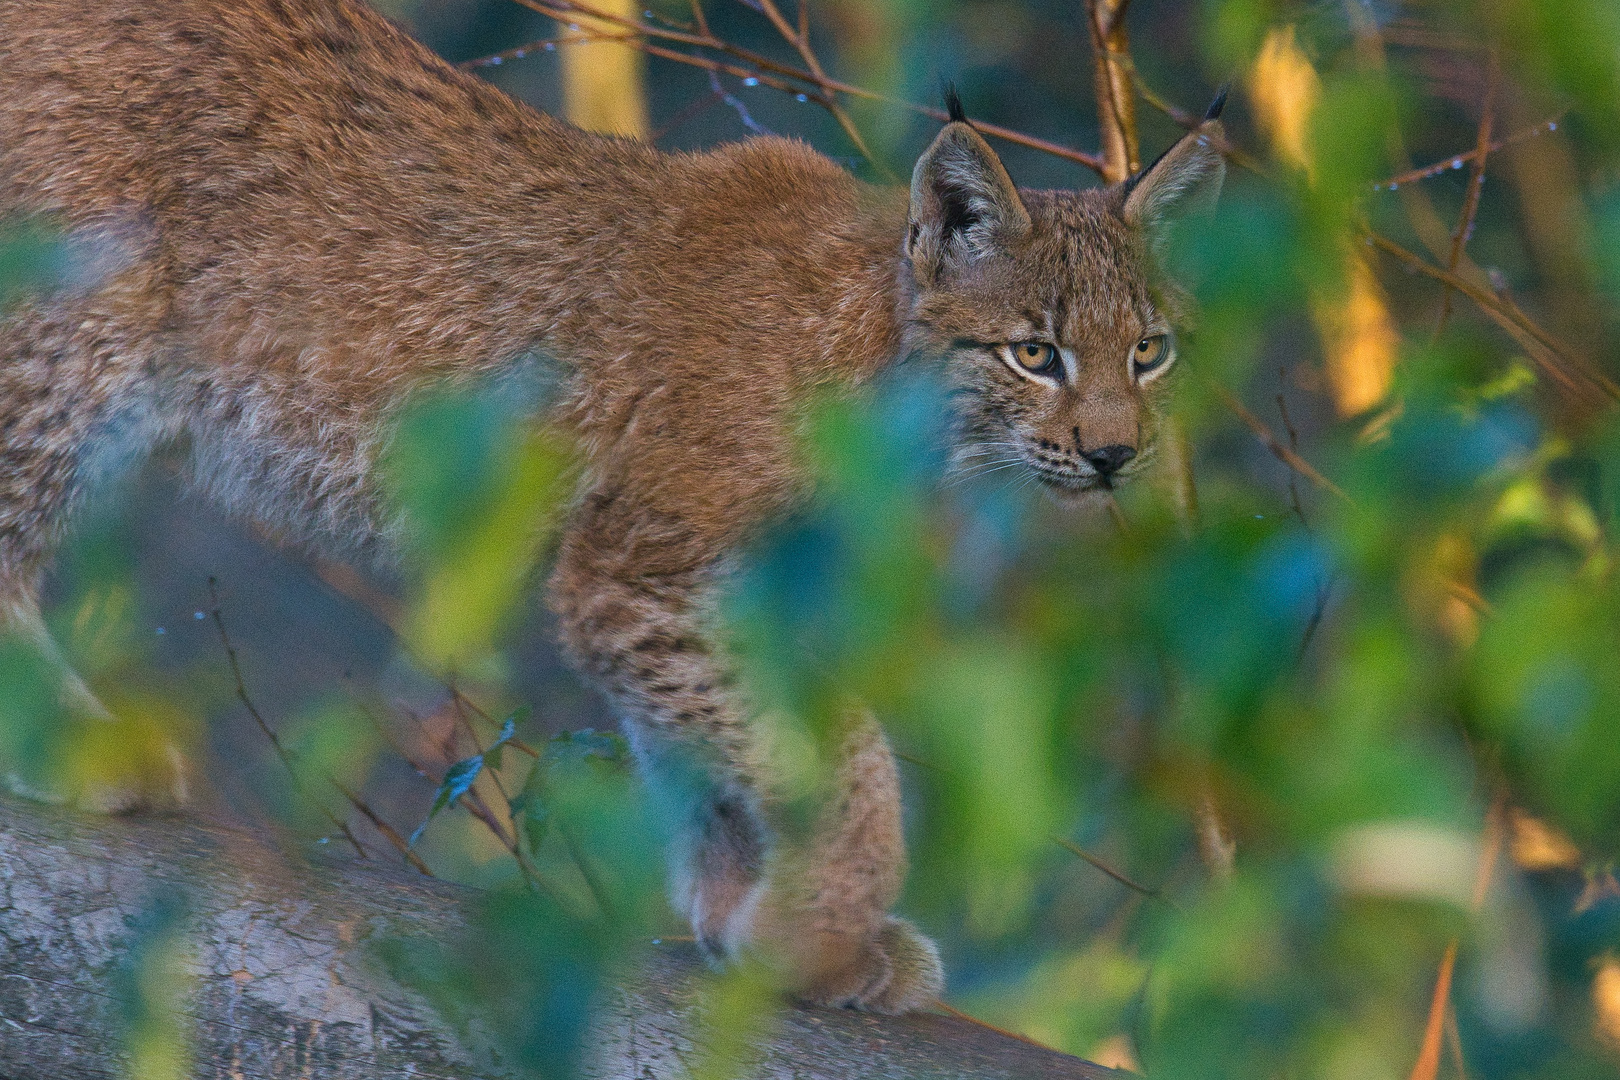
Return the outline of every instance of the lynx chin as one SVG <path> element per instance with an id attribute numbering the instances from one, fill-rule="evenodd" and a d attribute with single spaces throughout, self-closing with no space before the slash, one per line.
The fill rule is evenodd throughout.
<path id="1" fill-rule="evenodd" d="M 896 766 L 882 732 L 867 715 L 850 716 L 836 781 L 813 836 L 789 840 L 741 698 L 705 617 L 719 564 L 753 531 L 803 498 L 790 418 L 808 390 L 860 383 L 913 355 L 935 358 L 959 389 L 961 445 L 1012 453 L 1063 499 L 1077 500 L 1129 478 L 1153 459 L 1161 399 L 1175 361 L 1176 294 L 1153 271 L 1160 227 L 1220 188 L 1219 108 L 1142 173 L 1111 189 L 1021 191 L 952 97 L 950 120 L 917 163 L 909 190 L 866 185 L 800 142 L 765 137 L 685 155 L 579 131 L 457 71 L 356 0 L 14 0 L 0 5 L 0 213 L 47 216 L 108 256 L 99 273 L 11 307 L 0 322 L 0 609 L 6 628 L 50 648 L 36 600 L 42 574 L 76 504 L 108 459 L 164 449 L 184 457 L 187 482 L 234 513 L 301 540 L 358 552 L 386 544 L 397 520 L 375 480 L 375 463 L 402 401 L 428 383 L 496 374 L 538 350 L 569 373 L 553 418 L 574 433 L 586 462 L 548 588 L 571 661 L 612 700 L 648 780 L 683 792 L 670 860 L 671 894 L 705 951 L 719 960 L 750 952 L 775 964 L 788 988 L 809 1001 L 896 1013 L 927 1005 L 944 985 L 937 950 L 912 924 L 889 913 L 906 873 Z M 183 799 L 184 762 L 157 753 L 96 784 L 49 794 L 113 812 Z M 63 703 L 83 719 L 109 714 L 64 663 Z"/>

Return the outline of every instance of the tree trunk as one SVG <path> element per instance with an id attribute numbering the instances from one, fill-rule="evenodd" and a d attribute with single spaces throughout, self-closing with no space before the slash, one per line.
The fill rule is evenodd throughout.
<path id="1" fill-rule="evenodd" d="M 413 1077 L 478 1080 L 521 1076 L 466 1032 L 455 1032 L 418 993 L 390 979 L 366 944 L 383 934 L 445 938 L 465 927 L 468 890 L 357 862 L 311 863 L 263 836 L 183 821 L 93 818 L 0 799 L 0 1076 L 7 1080 L 97 1080 L 128 1075 L 129 950 L 140 947 L 156 896 L 183 895 L 190 992 L 178 1017 L 192 1046 L 190 1076 L 236 1080 L 374 1080 Z M 839 1010 L 786 1007 L 749 1075 L 761 1078 L 1066 1078 L 1090 1080 L 1127 1075 L 1023 1043 L 958 1020 L 930 1014 L 884 1019 Z M 686 948 L 656 949 L 635 980 L 607 996 L 596 1019 L 584 1069 L 590 1078 L 684 1079 L 694 1054 L 696 982 L 702 967 Z"/>

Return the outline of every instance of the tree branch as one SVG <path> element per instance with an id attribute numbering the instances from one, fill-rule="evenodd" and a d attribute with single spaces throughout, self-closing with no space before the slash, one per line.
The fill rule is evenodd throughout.
<path id="1" fill-rule="evenodd" d="M 379 1080 L 405 1076 L 462 1080 L 518 1079 L 520 1071 L 477 1040 L 477 1022 L 450 1028 L 417 992 L 396 982 L 374 957 L 374 943 L 387 935 L 448 940 L 465 929 L 471 891 L 355 860 L 307 864 L 271 838 L 174 819 L 99 818 L 0 799 L 0 1075 L 10 1080 L 108 1080 L 126 1075 L 122 1034 L 127 1017 L 116 988 L 139 922 L 154 896 L 183 892 L 194 989 L 180 1022 L 192 1033 L 193 1075 L 255 1080 L 297 1075 L 308 1080 Z M 854 1076 L 1100 1080 L 1128 1075 L 1036 1047 L 960 1019 L 931 1014 L 887 1019 L 838 1010 L 787 1007 L 748 1077 L 824 1080 Z M 595 1018 L 584 1075 L 595 1080 L 683 1080 L 701 1030 L 699 982 L 705 970 L 687 945 L 650 948 L 635 977 L 606 997 Z"/>

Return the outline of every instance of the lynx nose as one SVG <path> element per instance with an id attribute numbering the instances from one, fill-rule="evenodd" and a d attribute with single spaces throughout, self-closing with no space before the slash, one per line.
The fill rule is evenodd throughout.
<path id="1" fill-rule="evenodd" d="M 1085 452 L 1083 456 L 1102 476 L 1106 477 L 1116 472 L 1124 465 L 1136 456 L 1136 449 L 1122 444 L 1116 444 Z"/>

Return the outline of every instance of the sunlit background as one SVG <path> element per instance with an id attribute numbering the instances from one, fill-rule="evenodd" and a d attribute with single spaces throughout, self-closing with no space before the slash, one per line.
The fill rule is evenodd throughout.
<path id="1" fill-rule="evenodd" d="M 1181 336 L 1176 445 L 1158 479 L 1121 490 L 1111 513 L 1067 513 L 1014 471 L 947 473 L 948 405 L 925 364 L 852 397 L 817 402 L 805 453 L 821 480 L 817 502 L 764 540 L 728 590 L 727 625 L 763 725 L 811 764 L 827 717 L 855 698 L 881 716 L 902 759 L 913 867 L 902 909 L 940 942 L 951 978 L 945 1004 L 1053 1047 L 1162 1078 L 1591 1078 L 1620 1072 L 1620 581 L 1616 580 L 1620 259 L 1620 9 L 1608 0 L 1136 1 L 1110 32 L 1108 1 L 820 0 L 807 11 L 766 2 L 393 0 L 382 5 L 445 56 L 544 110 L 677 151 L 768 132 L 803 139 L 873 182 L 901 182 L 935 130 L 940 81 L 953 80 L 1023 186 L 1092 186 L 1152 159 L 1228 83 L 1229 176 L 1220 211 L 1177 235 L 1172 261 L 1200 308 Z M 278 821 L 309 846 L 340 847 L 490 890 L 477 940 L 392 944 L 387 960 L 449 1011 L 480 1010 L 538 1076 L 566 1075 L 592 993 L 652 940 L 686 933 L 662 903 L 658 815 L 642 805 L 605 705 L 557 659 L 539 593 L 572 462 L 565 440 L 530 418 L 548 392 L 543 358 L 533 373 L 465 395 L 426 393 L 406 414 L 383 468 L 389 493 L 413 523 L 394 571 L 299 552 L 179 497 L 167 461 L 120 479 L 88 508 L 50 583 L 50 622 L 74 663 L 121 718 L 116 729 L 64 726 L 26 648 L 0 655 L 0 744 L 46 781 L 69 787 L 166 734 L 198 746 L 200 811 L 221 821 Z M 185 1075 L 183 899 L 162 898 L 142 926 L 127 983 L 132 1068 L 143 1080 Z M 745 972 L 713 982 L 716 1030 L 701 1075 L 732 1075 L 771 1022 Z M 46 224 L 14 223 L 0 249 L 0 301 L 81 272 Z M 1094 37 L 1113 59 L 1097 77 Z"/>

